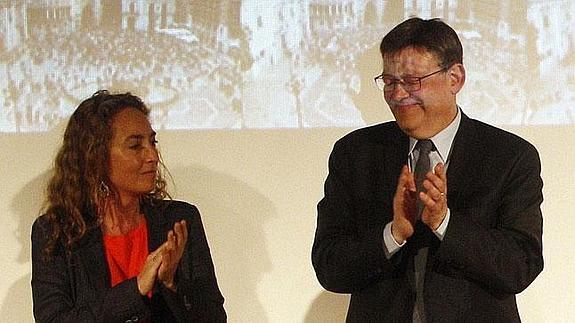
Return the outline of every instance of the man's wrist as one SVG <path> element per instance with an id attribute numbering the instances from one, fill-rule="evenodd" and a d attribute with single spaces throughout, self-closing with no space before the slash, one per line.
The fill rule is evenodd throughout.
<path id="1" fill-rule="evenodd" d="M 394 228 L 393 221 L 390 226 L 391 234 L 397 245 L 402 245 L 405 243 L 406 239 L 397 232 L 397 230 L 394 230 L 395 226 Z"/>
<path id="2" fill-rule="evenodd" d="M 445 216 L 439 225 L 436 229 L 432 230 L 433 232 L 441 242 L 443 239 L 447 230 L 447 226 L 448 226 L 450 218 L 450 209 L 448 208 Z"/>

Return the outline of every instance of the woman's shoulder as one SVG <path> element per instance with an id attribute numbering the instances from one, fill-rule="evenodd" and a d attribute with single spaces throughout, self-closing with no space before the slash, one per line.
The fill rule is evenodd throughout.
<path id="1" fill-rule="evenodd" d="M 163 200 L 154 203 L 151 207 L 153 213 L 157 213 L 161 216 L 170 218 L 174 218 L 190 220 L 197 220 L 201 217 L 198 209 L 196 206 L 185 201 L 177 200 Z"/>
<path id="2" fill-rule="evenodd" d="M 35 219 L 32 225 L 32 236 L 40 239 L 45 239 L 52 234 L 55 225 L 54 221 L 56 221 L 53 216 L 48 215 L 50 214 L 42 214 Z"/>
<path id="3" fill-rule="evenodd" d="M 188 202 L 180 200 L 161 200 L 163 201 L 159 201 L 158 206 L 159 209 L 164 209 L 172 211 L 180 211 L 198 213 L 198 210 L 196 206 Z"/>
<path id="4" fill-rule="evenodd" d="M 44 248 L 50 244 L 50 240 L 53 239 L 55 228 L 57 225 L 53 222 L 55 221 L 53 217 L 47 214 L 43 214 L 36 218 L 32 225 L 31 232 L 31 238 L 33 255 L 39 252 L 43 252 Z M 64 250 L 63 245 L 60 238 L 58 241 L 52 242 L 53 246 L 52 254 L 58 254 Z"/>
<path id="5" fill-rule="evenodd" d="M 44 214 L 39 216 L 34 220 L 34 221 L 32 225 L 32 238 L 41 238 L 47 236 L 52 229 L 52 225 L 49 219 L 48 215 Z"/>

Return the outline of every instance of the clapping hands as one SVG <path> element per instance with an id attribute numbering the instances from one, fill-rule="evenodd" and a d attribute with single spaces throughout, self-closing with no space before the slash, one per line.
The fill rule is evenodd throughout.
<path id="1" fill-rule="evenodd" d="M 151 292 L 156 281 L 160 282 L 167 288 L 176 292 L 176 287 L 174 279 L 177 268 L 186 246 L 188 236 L 188 232 L 185 219 L 175 223 L 173 229 L 168 232 L 166 241 L 154 251 L 149 254 L 140 273 L 137 278 L 138 286 L 141 295 L 145 295 Z"/>

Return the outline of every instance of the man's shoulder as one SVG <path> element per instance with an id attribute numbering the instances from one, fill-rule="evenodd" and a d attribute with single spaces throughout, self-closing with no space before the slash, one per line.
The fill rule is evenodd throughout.
<path id="1" fill-rule="evenodd" d="M 535 149 L 533 145 L 525 139 L 509 131 L 476 119 L 468 118 L 467 121 L 474 130 L 475 133 L 480 140 L 492 148 L 499 147 L 505 149 L 509 149 L 512 147 L 521 147 Z"/>
<path id="2" fill-rule="evenodd" d="M 385 141 L 389 141 L 399 137 L 404 136 L 400 129 L 395 121 L 386 122 L 362 128 L 355 130 L 347 134 L 337 141 L 336 145 L 343 145 L 363 143 L 377 143 Z"/>

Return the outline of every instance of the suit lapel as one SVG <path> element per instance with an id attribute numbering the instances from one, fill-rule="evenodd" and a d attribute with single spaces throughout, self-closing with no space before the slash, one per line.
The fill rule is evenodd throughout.
<path id="1" fill-rule="evenodd" d="M 110 277 L 103 244 L 103 235 L 99 227 L 90 229 L 82 239 L 74 253 L 76 258 L 84 268 L 90 282 L 94 286 L 94 290 L 99 291 L 103 291 L 110 288 Z M 166 229 L 167 223 L 163 217 L 156 212 L 154 208 L 147 206 L 143 206 L 148 228 L 148 247 L 150 252 L 157 249 L 165 240 L 168 229 Z"/>
<path id="2" fill-rule="evenodd" d="M 104 251 L 102 231 L 97 227 L 90 230 L 84 237 L 75 252 L 76 256 L 85 269 L 85 271 L 91 284 L 94 286 L 94 290 L 99 291 L 103 291 L 110 288 L 110 277 Z"/>
<path id="3" fill-rule="evenodd" d="M 460 126 L 454 140 L 447 172 L 448 188 L 448 202 L 450 209 L 454 206 L 449 201 L 453 202 L 457 201 L 468 182 L 469 177 L 473 174 L 474 164 L 481 160 L 480 151 L 481 149 L 477 142 L 475 127 L 472 120 L 463 113 Z"/>
<path id="4" fill-rule="evenodd" d="M 388 135 L 392 138 L 386 138 L 382 135 L 377 138 L 376 141 L 381 150 L 380 151 L 383 157 L 383 177 L 386 181 L 390 181 L 390 187 L 395 191 L 401 168 L 406 164 L 409 150 L 409 137 L 400 130 L 396 123 L 394 123 L 394 130 Z"/>
<path id="5" fill-rule="evenodd" d="M 146 202 L 146 204 L 142 206 L 147 223 L 148 235 L 148 246 L 149 252 L 156 250 L 167 238 L 167 232 L 169 231 L 168 224 L 166 220 L 158 210 L 162 208 L 160 207 L 162 206 L 156 207 L 149 206 Z M 161 203 L 163 207 L 163 202 L 156 202 Z"/>

